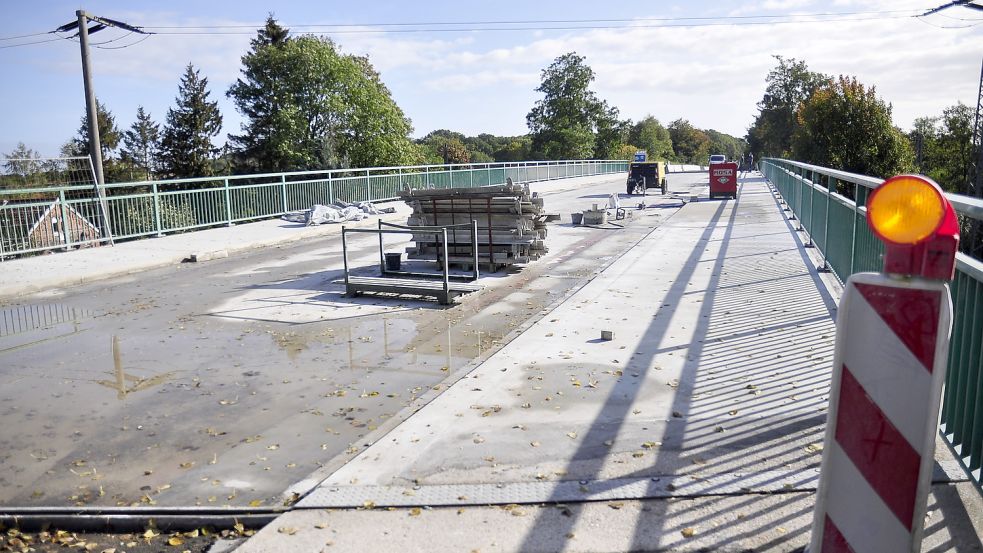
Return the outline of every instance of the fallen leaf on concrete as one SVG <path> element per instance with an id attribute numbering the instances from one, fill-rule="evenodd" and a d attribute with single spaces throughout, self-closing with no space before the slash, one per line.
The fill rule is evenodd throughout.
<path id="1" fill-rule="evenodd" d="M 823 444 L 810 444 L 805 447 L 805 450 L 809 453 L 817 453 L 823 450 Z"/>
<path id="2" fill-rule="evenodd" d="M 415 507 L 409 510 L 409 516 L 420 516 L 421 512 L 422 512 L 420 508 Z"/>
<path id="3" fill-rule="evenodd" d="M 289 535 L 293 535 L 297 533 L 298 529 L 295 527 L 280 527 L 276 530 L 280 533 Z"/>
<path id="4" fill-rule="evenodd" d="M 252 507 L 258 507 L 262 505 L 262 500 L 258 499 L 256 499 L 249 502 L 249 506 Z"/>
<path id="5" fill-rule="evenodd" d="M 688 538 L 693 537 L 696 533 L 696 529 L 692 527 L 685 527 L 687 528 L 683 528 L 680 532 L 682 536 Z"/>
<path id="6" fill-rule="evenodd" d="M 641 447 L 644 449 L 652 449 L 662 444 L 660 443 L 662 442 L 647 441 L 643 442 Z"/>
<path id="7" fill-rule="evenodd" d="M 541 445 L 540 442 L 537 441 L 533 441 L 529 443 L 533 447 L 538 447 Z"/>
<path id="8" fill-rule="evenodd" d="M 577 437 L 577 433 L 575 432 L 568 432 L 567 431 L 566 436 L 572 439 L 576 439 Z"/>
<path id="9" fill-rule="evenodd" d="M 173 536 L 168 539 L 168 545 L 175 546 L 183 545 L 185 541 L 181 538 L 177 536 Z"/>

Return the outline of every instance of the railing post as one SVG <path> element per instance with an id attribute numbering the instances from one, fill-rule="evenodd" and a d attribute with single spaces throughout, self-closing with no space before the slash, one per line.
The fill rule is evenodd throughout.
<path id="1" fill-rule="evenodd" d="M 430 166 L 428 166 L 427 165 L 425 175 L 426 173 L 426 188 L 430 188 L 431 184 L 430 171 Z"/>
<path id="2" fill-rule="evenodd" d="M 826 187 L 826 203 L 823 240 L 823 248 L 820 249 L 823 261 L 823 265 L 819 270 L 826 271 L 830 271 L 826 251 L 830 249 L 828 236 L 830 216 L 830 198 L 833 192 L 836 188 L 836 179 L 831 176 L 827 178 Z"/>
<path id="3" fill-rule="evenodd" d="M 233 226 L 232 217 L 231 199 L 231 195 L 229 185 L 228 178 L 223 179 L 224 187 L 224 193 L 226 210 L 227 220 L 227 226 Z"/>
<path id="4" fill-rule="evenodd" d="M 366 181 L 366 188 L 367 190 L 366 201 L 372 201 L 372 195 L 370 179 L 370 172 L 367 168 L 365 171 Z"/>
<path id="5" fill-rule="evenodd" d="M 473 165 L 472 165 L 469 170 L 470 183 L 470 187 L 473 188 L 474 186 L 474 169 Z"/>
<path id="6" fill-rule="evenodd" d="M 547 162 L 546 169 L 547 176 L 546 180 L 550 180 L 550 169 L 549 171 L 550 166 Z"/>
<path id="7" fill-rule="evenodd" d="M 847 277 L 855 273 L 856 244 L 857 220 L 857 216 L 859 212 L 859 207 L 856 201 L 859 185 L 854 182 L 854 201 L 852 202 L 853 208 L 852 222 L 851 243 L 850 270 L 849 275 L 844 275 Z"/>
<path id="8" fill-rule="evenodd" d="M 334 201 L 333 188 L 332 177 L 332 173 L 328 172 L 327 174 L 328 196 L 328 203 L 333 205 Z"/>
<path id="9" fill-rule="evenodd" d="M 808 237 L 808 242 L 805 247 L 814 247 L 812 235 L 815 228 L 814 211 L 815 189 L 816 183 L 811 183 L 809 190 L 810 205 L 809 208 L 809 219 L 812 229 L 807 231 Z"/>
<path id="10" fill-rule="evenodd" d="M 152 200 L 153 198 L 152 206 L 155 223 L 156 235 L 158 237 L 163 237 L 163 232 L 161 218 L 160 198 L 158 184 L 155 182 L 152 183 Z"/>
<path id="11" fill-rule="evenodd" d="M 63 189 L 59 191 L 59 202 L 61 226 L 61 231 L 63 239 L 63 243 L 66 249 L 70 249 L 72 242 L 71 237 L 71 233 L 69 229 L 69 225 L 67 223 L 67 214 L 65 194 Z"/>
<path id="12" fill-rule="evenodd" d="M 449 259 L 448 236 L 447 228 L 445 226 L 442 230 L 443 256 L 443 289 L 445 302 L 449 302 Z"/>
<path id="13" fill-rule="evenodd" d="M 288 205 L 286 185 L 286 178 L 285 174 L 281 174 L 281 190 L 283 209 L 282 213 L 285 214 L 288 212 Z"/>

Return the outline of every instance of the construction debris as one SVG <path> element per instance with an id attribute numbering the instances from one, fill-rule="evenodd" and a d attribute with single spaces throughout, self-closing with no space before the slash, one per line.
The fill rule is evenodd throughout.
<path id="1" fill-rule="evenodd" d="M 379 208 L 371 202 L 361 202 L 357 204 L 351 204 L 337 199 L 332 205 L 315 204 L 311 209 L 298 212 L 287 213 L 281 217 L 283 220 L 305 224 L 306 227 L 328 223 L 337 223 L 351 221 L 358 221 L 366 218 L 371 215 L 395 213 L 395 207 Z"/>
<path id="2" fill-rule="evenodd" d="M 508 184 L 470 188 L 404 189 L 400 197 L 414 209 L 407 222 L 408 226 L 429 226 L 468 225 L 448 229 L 449 262 L 464 265 L 473 264 L 470 223 L 477 221 L 478 262 L 489 266 L 493 270 L 518 263 L 528 263 L 547 253 L 545 241 L 547 235 L 546 220 L 548 216 L 543 210 L 543 199 L 536 194 L 531 194 L 528 186 Z M 412 238 L 417 245 L 407 248 L 409 259 L 437 260 L 441 254 L 440 239 L 431 234 L 415 234 Z"/>

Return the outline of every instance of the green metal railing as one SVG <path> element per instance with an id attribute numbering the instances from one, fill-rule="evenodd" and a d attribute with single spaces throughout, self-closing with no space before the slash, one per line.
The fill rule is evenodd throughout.
<path id="1" fill-rule="evenodd" d="M 883 181 L 879 179 L 786 160 L 768 158 L 759 162 L 762 172 L 778 191 L 791 212 L 790 218 L 797 227 L 808 234 L 808 245 L 815 245 L 823 256 L 823 268 L 831 270 L 842 283 L 854 272 L 879 271 L 882 267 L 883 246 L 866 224 L 866 202 L 870 192 Z M 940 432 L 979 489 L 983 491 L 981 468 L 983 464 L 983 262 L 959 252 L 956 261 L 956 274 L 951 286 L 953 302 L 953 329 L 942 409 Z M 961 217 L 983 221 L 983 200 L 954 194 L 945 194 Z"/>
<path id="2" fill-rule="evenodd" d="M 0 259 L 28 253 L 94 245 L 108 241 L 107 226 L 116 240 L 153 236 L 277 217 L 287 213 L 341 200 L 351 203 L 387 201 L 397 199 L 402 188 L 467 187 L 502 184 L 509 178 L 518 183 L 625 172 L 629 163 L 621 160 L 573 160 L 502 163 L 432 165 L 278 173 L 107 184 L 98 188 L 104 197 L 102 206 L 94 186 L 52 186 L 0 191 Z"/>

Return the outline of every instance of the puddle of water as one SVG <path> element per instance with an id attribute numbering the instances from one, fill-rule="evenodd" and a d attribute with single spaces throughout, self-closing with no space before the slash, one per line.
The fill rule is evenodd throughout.
<path id="1" fill-rule="evenodd" d="M 449 327 L 441 312 L 424 312 L 424 318 L 375 315 L 305 327 L 277 324 L 233 324 L 207 317 L 181 318 L 169 326 L 137 325 L 142 313 L 78 322 L 78 331 L 52 333 L 49 325 L 16 334 L 19 347 L 10 348 L 5 336 L 0 359 L 0 413 L 5 423 L 0 432 L 0 501 L 7 505 L 206 505 L 278 503 L 278 494 L 337 453 L 359 451 L 362 437 L 474 357 L 482 344 L 461 329 Z"/>

